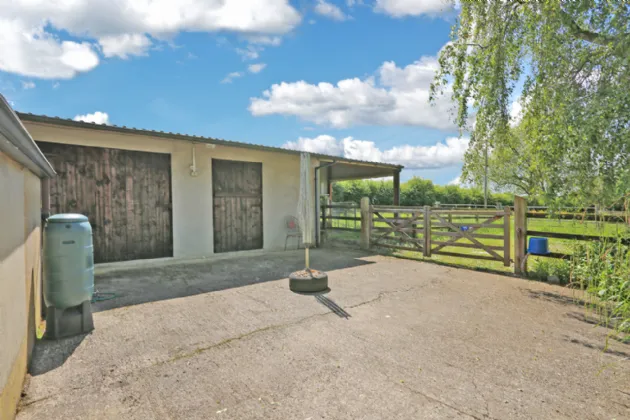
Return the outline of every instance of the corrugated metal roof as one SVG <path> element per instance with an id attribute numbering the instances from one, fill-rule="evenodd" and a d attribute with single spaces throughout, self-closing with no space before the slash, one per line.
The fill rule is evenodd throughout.
<path id="1" fill-rule="evenodd" d="M 151 130 L 122 126 L 112 125 L 105 125 L 49 116 L 18 112 L 18 117 L 24 121 L 88 129 L 150 136 L 178 140 L 245 148 L 264 151 L 277 152 L 292 154 L 299 154 L 299 151 L 277 147 L 254 144 L 200 136 L 169 132 Z M 313 153 L 312 155 L 320 159 L 364 165 L 375 166 L 383 168 L 402 169 L 403 165 L 399 165 L 377 162 L 372 162 L 346 158 L 332 155 Z"/>

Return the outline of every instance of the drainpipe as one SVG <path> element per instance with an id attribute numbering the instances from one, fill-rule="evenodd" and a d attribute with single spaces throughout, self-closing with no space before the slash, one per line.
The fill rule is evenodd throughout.
<path id="1" fill-rule="evenodd" d="M 315 168 L 315 189 L 314 187 L 315 195 L 315 229 L 316 247 L 319 247 L 320 238 L 319 238 L 320 208 L 319 202 L 320 198 L 319 189 L 319 179 L 318 174 L 320 169 L 330 167 L 336 164 L 338 162 L 334 161 L 324 164 L 320 165 Z"/>
<path id="2" fill-rule="evenodd" d="M 44 223 L 50 215 L 51 210 L 50 205 L 50 178 L 44 178 L 40 180 L 41 190 L 41 219 Z"/>

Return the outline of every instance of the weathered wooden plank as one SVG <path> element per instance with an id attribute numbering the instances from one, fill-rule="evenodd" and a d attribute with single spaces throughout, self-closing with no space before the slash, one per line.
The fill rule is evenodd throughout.
<path id="1" fill-rule="evenodd" d="M 432 245 L 431 244 L 432 240 L 431 235 L 432 229 L 431 210 L 429 206 L 425 206 L 423 209 L 424 224 L 423 227 L 423 241 L 424 239 L 423 248 L 423 256 L 427 257 L 431 257 L 431 249 Z"/>
<path id="2" fill-rule="evenodd" d="M 357 217 L 339 216 L 331 216 L 329 215 L 324 217 L 326 217 L 326 219 L 331 220 L 331 219 L 336 220 L 344 220 L 357 221 L 361 221 L 362 219 L 361 217 Z"/>
<path id="3" fill-rule="evenodd" d="M 416 252 L 421 252 L 423 251 L 422 247 L 418 248 L 416 247 L 412 247 L 395 245 L 380 243 L 374 243 L 373 246 L 376 247 L 385 248 L 389 248 L 399 250 L 404 250 Z"/>
<path id="4" fill-rule="evenodd" d="M 398 228 L 397 231 L 406 232 L 413 232 L 418 230 L 419 229 L 423 229 L 423 227 L 424 226 L 420 225 L 413 224 L 411 225 L 416 227 L 408 227 Z M 390 227 L 373 227 L 371 230 L 374 232 L 392 232 L 392 228 Z"/>
<path id="5" fill-rule="evenodd" d="M 424 239 L 414 238 L 408 237 L 410 238 L 405 238 L 398 236 L 393 237 L 382 237 L 376 238 L 372 237 L 372 243 L 388 243 L 383 241 L 407 243 L 415 244 L 416 248 L 424 246 Z"/>
<path id="6" fill-rule="evenodd" d="M 381 222 L 389 224 L 404 224 L 408 225 L 413 224 L 418 224 L 423 222 L 423 218 L 417 219 L 412 217 L 406 218 L 393 218 L 380 217 L 375 219 L 374 218 L 374 222 Z M 377 214 L 381 214 L 379 213 L 374 213 Z"/>
<path id="7" fill-rule="evenodd" d="M 527 212 L 526 215 L 529 218 L 547 218 L 551 220 L 557 219 L 566 220 L 577 220 L 584 221 L 582 220 L 595 221 L 621 223 L 627 221 L 627 217 L 622 214 L 617 215 L 603 214 L 570 213 L 557 213 Z"/>
<path id="8" fill-rule="evenodd" d="M 329 205 L 325 204 L 323 204 L 319 206 L 323 208 L 331 208 L 350 209 L 359 209 L 359 207 L 355 204 L 333 204 Z"/>
<path id="9" fill-rule="evenodd" d="M 534 236 L 550 238 L 563 239 L 569 240 L 590 241 L 606 241 L 617 242 L 619 239 L 615 237 L 606 236 L 590 235 L 585 235 L 566 233 L 562 233 L 541 231 L 537 231 L 527 230 L 527 236 Z M 626 239 L 621 239 L 621 243 L 626 245 L 630 245 L 630 240 Z"/>
<path id="10" fill-rule="evenodd" d="M 134 161 L 132 155 L 125 153 L 125 168 L 126 178 L 125 182 L 126 194 L 126 211 L 127 233 L 127 250 L 129 259 L 134 259 L 138 258 L 136 252 L 136 243 L 138 243 L 138 238 L 140 234 L 140 228 L 138 225 L 137 209 L 138 205 L 136 197 L 136 191 L 137 186 L 134 182 L 135 168 Z"/>
<path id="11" fill-rule="evenodd" d="M 475 249 L 479 249 L 479 246 L 470 243 L 454 242 L 437 241 L 433 240 L 432 243 L 434 245 L 441 245 L 440 249 L 448 247 L 457 247 Z M 504 249 L 503 245 L 499 246 L 493 245 L 484 245 L 489 249 L 498 250 L 502 250 Z"/>
<path id="12" fill-rule="evenodd" d="M 388 212 L 395 213 L 393 212 L 402 213 L 410 213 L 422 211 L 424 207 L 404 206 L 397 206 L 375 205 L 371 205 L 372 212 Z"/>
<path id="13" fill-rule="evenodd" d="M 463 223 L 454 223 L 450 224 L 447 222 L 445 223 L 433 223 L 432 226 L 435 227 L 441 227 L 456 228 L 455 230 L 459 231 L 461 227 L 475 228 L 492 229 L 498 229 L 503 230 L 504 228 L 503 224 L 491 224 L 485 225 L 481 223 L 475 223 L 471 224 Z"/>
<path id="14" fill-rule="evenodd" d="M 360 227 L 355 228 L 341 227 L 330 227 L 326 229 L 328 230 L 335 231 L 347 231 L 358 232 L 358 234 L 361 230 Z"/>
<path id="15" fill-rule="evenodd" d="M 504 209 L 505 213 L 504 218 L 504 233 L 505 237 L 504 240 L 504 266 L 508 267 L 511 265 L 510 246 L 511 248 L 510 237 L 510 225 L 511 209 L 507 205 Z"/>
<path id="16" fill-rule="evenodd" d="M 124 260 L 128 253 L 127 236 L 126 228 L 127 224 L 126 215 L 126 188 L 125 163 L 121 161 L 124 156 L 124 151 L 116 150 L 110 150 L 111 168 L 112 222 L 112 229 L 113 233 L 112 244 L 112 252 L 115 256 L 115 260 Z"/>
<path id="17" fill-rule="evenodd" d="M 505 235 L 492 234 L 476 233 L 474 230 L 471 236 L 478 239 L 490 239 L 503 240 Z M 433 237 L 438 236 L 461 237 L 459 231 L 454 232 L 452 231 L 433 231 L 432 233 Z"/>
<path id="18" fill-rule="evenodd" d="M 106 244 L 105 240 L 104 217 L 103 182 L 103 177 L 102 173 L 103 169 L 103 162 L 101 154 L 96 154 L 97 150 L 94 149 L 90 151 L 95 163 L 94 183 L 92 187 L 94 191 L 96 204 L 95 225 L 93 229 L 93 234 L 96 233 L 93 237 L 94 255 L 95 262 L 108 262 Z"/>
<path id="19" fill-rule="evenodd" d="M 432 251 L 433 254 L 440 255 L 456 257 L 461 258 L 470 258 L 480 260 L 497 261 L 502 261 L 502 257 L 498 259 L 490 256 L 473 254 L 466 254 L 450 252 L 442 251 Z"/>
<path id="20" fill-rule="evenodd" d="M 515 252 L 514 261 L 514 270 L 515 274 L 522 274 L 522 272 L 527 270 L 525 260 L 526 251 L 527 221 L 527 203 L 524 197 L 516 196 L 514 198 L 514 254 Z"/>
<path id="21" fill-rule="evenodd" d="M 431 209 L 432 214 L 449 215 L 454 217 L 461 216 L 469 216 L 473 217 L 482 216 L 503 216 L 503 211 L 493 210 L 495 211 L 481 210 L 477 211 L 471 210 L 472 211 L 462 210 L 449 210 Z"/>
<path id="22" fill-rule="evenodd" d="M 103 207 L 103 239 L 105 244 L 104 251 L 107 259 L 111 261 L 118 261 L 113 235 L 112 214 L 112 209 L 111 178 L 111 149 L 104 149 L 102 157 L 102 175 L 103 183 L 102 187 Z"/>

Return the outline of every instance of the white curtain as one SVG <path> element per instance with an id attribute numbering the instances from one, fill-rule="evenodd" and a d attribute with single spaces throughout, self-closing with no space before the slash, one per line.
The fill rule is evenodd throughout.
<path id="1" fill-rule="evenodd" d="M 297 213 L 298 220 L 302 231 L 302 237 L 305 247 L 311 247 L 314 243 L 314 194 L 311 187 L 311 164 L 310 153 L 301 152 L 300 173 L 300 188 Z"/>

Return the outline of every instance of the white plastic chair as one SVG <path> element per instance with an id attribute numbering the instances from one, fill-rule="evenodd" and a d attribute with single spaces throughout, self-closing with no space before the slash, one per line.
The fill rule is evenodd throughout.
<path id="1" fill-rule="evenodd" d="M 287 246 L 289 239 L 293 237 L 297 238 L 297 249 L 301 248 L 300 247 L 301 239 L 302 234 L 300 229 L 298 219 L 293 216 L 286 216 L 285 219 L 286 236 L 285 239 L 285 251 L 287 250 Z"/>

